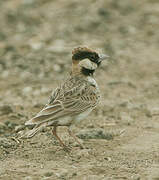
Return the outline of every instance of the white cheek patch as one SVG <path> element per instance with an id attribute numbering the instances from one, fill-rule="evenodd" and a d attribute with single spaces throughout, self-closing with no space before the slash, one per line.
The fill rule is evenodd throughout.
<path id="1" fill-rule="evenodd" d="M 79 64 L 80 66 L 90 70 L 95 70 L 97 68 L 97 64 L 93 62 L 88 59 L 85 59 L 79 62 Z"/>

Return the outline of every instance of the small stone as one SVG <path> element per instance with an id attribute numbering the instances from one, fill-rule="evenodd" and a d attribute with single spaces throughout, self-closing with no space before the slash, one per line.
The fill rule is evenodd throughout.
<path id="1" fill-rule="evenodd" d="M 61 67 L 57 64 L 56 63 L 53 67 L 54 71 L 59 72 L 61 72 Z"/>
<path id="2" fill-rule="evenodd" d="M 111 160 L 111 158 L 109 157 L 105 157 L 104 159 L 110 162 Z"/>
<path id="3" fill-rule="evenodd" d="M 30 45 L 32 49 L 37 50 L 41 49 L 43 45 L 41 42 L 37 42 L 35 43 L 31 43 Z"/>
<path id="4" fill-rule="evenodd" d="M 75 171 L 72 175 L 72 177 L 75 176 L 77 176 L 77 173 Z"/>
<path id="5" fill-rule="evenodd" d="M 44 175 L 44 176 L 49 177 L 53 175 L 53 172 L 46 172 Z"/>

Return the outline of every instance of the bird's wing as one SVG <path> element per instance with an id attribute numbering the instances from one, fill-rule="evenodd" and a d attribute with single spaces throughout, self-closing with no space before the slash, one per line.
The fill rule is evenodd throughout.
<path id="1" fill-rule="evenodd" d="M 81 113 L 85 111 L 90 108 L 93 108 L 97 104 L 99 97 L 98 93 L 96 93 L 96 87 L 93 86 L 86 82 L 74 81 L 72 82 L 70 81 L 65 83 L 55 90 L 50 99 L 49 103 L 33 118 L 26 123 L 27 124 L 39 124 L 47 122 L 51 120 L 52 121 L 65 116 L 73 116 Z"/>

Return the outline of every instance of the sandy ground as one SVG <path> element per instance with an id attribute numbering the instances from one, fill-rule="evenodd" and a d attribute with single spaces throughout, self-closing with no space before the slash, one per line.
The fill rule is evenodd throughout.
<path id="1" fill-rule="evenodd" d="M 0 122 L 0 179 L 5 180 L 55 180 L 61 179 L 68 180 L 72 179 L 91 180 L 159 180 L 159 59 L 159 38 L 158 34 L 159 24 L 159 4 L 158 0 L 135 0 L 131 1 L 123 0 L 90 0 L 84 1 L 68 0 L 51 0 L 0 0 L 0 7 Z M 63 140 L 71 149 L 70 153 L 65 152 L 56 139 L 52 136 L 51 131 L 45 129 L 33 138 L 24 141 L 19 145 L 12 137 L 16 136 L 19 131 L 25 131 L 24 126 L 25 121 L 35 115 L 45 104 L 53 89 L 69 74 L 71 61 L 71 49 L 80 45 L 86 45 L 107 54 L 111 56 L 109 64 L 103 63 L 102 67 L 98 70 L 95 76 L 101 90 L 103 98 L 99 105 L 82 123 L 77 125 L 74 129 L 74 131 L 86 147 L 82 151 L 68 134 L 65 127 L 59 128 L 59 135 Z"/>

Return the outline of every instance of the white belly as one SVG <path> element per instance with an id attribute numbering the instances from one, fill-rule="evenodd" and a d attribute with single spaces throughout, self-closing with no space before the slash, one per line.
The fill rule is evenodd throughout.
<path id="1" fill-rule="evenodd" d="M 98 86 L 94 78 L 90 76 L 89 77 L 88 75 L 87 80 L 97 88 L 98 88 Z"/>
<path id="2" fill-rule="evenodd" d="M 88 115 L 92 110 L 92 108 L 89 109 L 80 114 L 75 117 L 75 123 L 81 122 L 80 121 L 88 116 Z"/>
<path id="3" fill-rule="evenodd" d="M 71 123 L 72 122 L 72 118 L 68 116 L 58 119 L 58 124 L 62 125 L 60 126 L 64 125 L 64 126 Z"/>
<path id="4" fill-rule="evenodd" d="M 76 116 L 71 116 L 73 117 L 69 116 L 63 117 L 53 121 L 48 122 L 47 126 L 52 126 L 50 125 L 56 124 L 57 121 L 57 125 L 64 126 L 74 123 L 72 124 L 76 123 L 74 124 L 78 123 L 83 119 L 88 116 L 88 115 L 92 110 L 92 108 L 91 108 L 87 110 L 82 113 L 80 113 L 80 114 Z"/>

